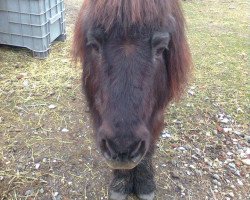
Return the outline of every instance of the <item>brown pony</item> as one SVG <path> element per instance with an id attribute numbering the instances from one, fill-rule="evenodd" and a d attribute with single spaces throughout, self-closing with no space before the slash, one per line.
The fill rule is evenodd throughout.
<path id="1" fill-rule="evenodd" d="M 73 49 L 74 57 L 80 60 L 83 66 L 83 73 L 82 77 L 83 87 L 89 106 L 93 120 L 96 141 L 99 148 L 108 165 L 113 168 L 114 176 L 110 186 L 111 199 L 121 200 L 126 198 L 131 192 L 141 199 L 152 200 L 154 196 L 155 186 L 152 162 L 152 155 L 154 151 L 155 143 L 163 126 L 163 118 L 164 109 L 170 101 L 179 97 L 186 84 L 191 64 L 191 57 L 185 35 L 185 24 L 181 8 L 178 0 L 85 0 L 76 23 Z"/>

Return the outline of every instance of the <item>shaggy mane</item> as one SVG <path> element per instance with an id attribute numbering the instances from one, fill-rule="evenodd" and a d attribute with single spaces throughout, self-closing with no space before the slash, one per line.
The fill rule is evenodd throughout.
<path id="1" fill-rule="evenodd" d="M 87 1 L 86 4 L 88 8 L 90 16 L 96 22 L 102 25 L 106 30 L 113 26 L 112 25 L 117 23 L 117 21 L 122 23 L 124 26 L 129 27 L 135 24 L 140 25 L 145 24 L 149 25 L 154 24 L 163 25 L 164 21 L 171 19 L 170 14 L 171 16 L 171 4 L 169 0 L 94 0 L 92 1 Z"/>
<path id="2" fill-rule="evenodd" d="M 171 39 L 169 49 L 170 53 L 168 57 L 168 66 L 167 66 L 169 86 L 170 93 L 169 100 L 179 97 L 186 83 L 191 66 L 191 57 L 185 34 L 185 22 L 179 0 L 85 0 L 79 14 L 78 20 L 75 27 L 75 31 L 73 47 L 73 56 L 77 62 L 78 58 L 84 64 L 84 56 L 87 31 L 92 28 L 100 26 L 107 32 L 118 24 L 121 25 L 125 29 L 132 26 L 139 27 L 143 26 L 149 29 L 165 28 L 170 31 Z"/>

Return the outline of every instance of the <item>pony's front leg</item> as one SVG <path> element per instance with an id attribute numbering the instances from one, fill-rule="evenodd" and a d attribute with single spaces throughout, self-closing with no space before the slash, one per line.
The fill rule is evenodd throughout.
<path id="1" fill-rule="evenodd" d="M 138 165 L 134 170 L 134 192 L 140 200 L 153 200 L 154 198 L 154 194 L 156 187 L 154 179 L 154 172 L 152 164 L 152 154 L 148 154 L 150 155 L 146 155 L 145 157 Z"/>
<path id="2" fill-rule="evenodd" d="M 128 195 L 132 193 L 133 193 L 141 200 L 153 200 L 154 198 L 154 192 L 156 188 L 155 182 L 154 179 L 154 173 L 152 163 L 152 154 L 147 154 L 141 162 L 134 168 L 130 170 L 114 170 L 113 173 L 113 179 L 110 185 L 110 199 L 113 200 L 123 200 L 127 199 Z"/>
<path id="3" fill-rule="evenodd" d="M 128 195 L 133 192 L 133 169 L 131 170 L 114 170 L 113 173 L 113 179 L 110 185 L 110 199 L 113 200 L 123 200 L 127 199 Z"/>

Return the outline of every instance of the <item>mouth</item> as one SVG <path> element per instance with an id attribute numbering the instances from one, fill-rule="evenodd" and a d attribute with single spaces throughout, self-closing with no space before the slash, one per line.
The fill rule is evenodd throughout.
<path id="1" fill-rule="evenodd" d="M 118 161 L 108 158 L 110 157 L 104 154 L 105 160 L 105 161 L 109 167 L 113 169 L 128 170 L 135 168 L 141 161 L 144 157 L 144 154 L 143 156 L 139 155 L 133 158 L 129 161 Z"/>

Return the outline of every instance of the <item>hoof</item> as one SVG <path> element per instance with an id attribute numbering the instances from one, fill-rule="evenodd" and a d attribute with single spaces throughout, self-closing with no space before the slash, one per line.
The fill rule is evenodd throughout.
<path id="1" fill-rule="evenodd" d="M 126 194 L 121 193 L 113 191 L 110 191 L 110 200 L 126 200 L 128 195 Z"/>
<path id="2" fill-rule="evenodd" d="M 155 195 L 153 191 L 152 193 L 148 194 L 144 194 L 138 195 L 139 199 L 142 200 L 153 200 Z"/>

